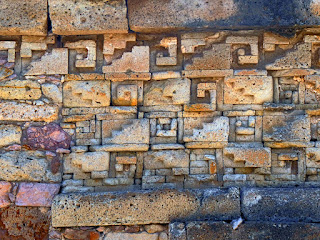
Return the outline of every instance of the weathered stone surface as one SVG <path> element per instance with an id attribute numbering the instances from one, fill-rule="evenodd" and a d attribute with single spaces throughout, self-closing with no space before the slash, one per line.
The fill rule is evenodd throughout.
<path id="1" fill-rule="evenodd" d="M 110 105 L 110 81 L 70 81 L 63 84 L 63 93 L 64 97 L 63 99 L 63 103 L 65 107 L 101 107 Z"/>
<path id="2" fill-rule="evenodd" d="M 144 169 L 151 169 L 182 168 L 188 168 L 189 166 L 189 155 L 186 151 L 182 150 L 176 150 L 168 151 L 162 150 L 164 151 L 153 151 L 145 153 L 144 154 Z"/>
<path id="3" fill-rule="evenodd" d="M 34 183 L 20 183 L 19 186 L 18 192 L 17 192 L 15 204 L 18 206 L 40 207 L 50 207 L 52 203 L 52 200 L 57 193 L 58 193 L 60 188 L 60 184 L 56 184 Z"/>
<path id="4" fill-rule="evenodd" d="M 304 115 L 289 116 L 287 115 L 277 115 L 275 116 L 263 116 L 263 140 L 267 142 L 306 142 L 310 141 L 310 120 L 308 116 Z"/>
<path id="5" fill-rule="evenodd" d="M 57 182 L 61 180 L 61 176 L 59 173 L 54 175 L 49 169 L 49 162 L 40 154 L 36 152 L 28 151 L 23 152 L 15 151 L 5 152 L 0 155 L 0 179 L 8 181 L 44 181 Z"/>
<path id="6" fill-rule="evenodd" d="M 0 34 L 3 35 L 47 35 L 47 1 L 43 0 L 37 0 L 26 2 L 16 0 L 6 1 L 1 4 L 0 13 Z"/>
<path id="7" fill-rule="evenodd" d="M 142 232 L 140 233 L 107 233 L 104 239 L 105 240 L 147 240 L 145 239 L 152 240 L 158 240 L 159 234 L 155 233 L 149 234 L 151 233 Z"/>
<path id="8" fill-rule="evenodd" d="M 21 127 L 13 125 L 0 125 L 0 147 L 1 147 L 13 144 L 20 144 L 21 140 L 22 132 Z"/>
<path id="9" fill-rule="evenodd" d="M 85 153 L 72 153 L 68 155 L 67 156 L 64 161 L 64 172 L 67 173 L 72 173 L 74 169 L 75 168 L 79 168 L 84 172 L 101 171 L 105 171 L 109 170 L 110 153 L 106 152 L 87 152 Z"/>
<path id="10" fill-rule="evenodd" d="M 226 77 L 224 84 L 224 104 L 262 104 L 266 102 L 273 102 L 273 82 L 272 77 L 266 76 L 236 76 L 232 77 Z"/>
<path id="11" fill-rule="evenodd" d="M 150 54 L 149 46 L 134 46 L 131 52 L 125 52 L 122 56 L 122 57 L 113 61 L 112 61 L 111 65 L 105 66 L 103 68 L 103 72 L 106 73 L 124 73 L 128 72 L 139 73 L 145 73 L 149 72 L 149 68 Z"/>
<path id="12" fill-rule="evenodd" d="M 319 222 L 320 210 L 319 204 L 320 190 L 312 188 L 296 188 L 292 189 L 288 188 L 248 188 L 243 190 L 241 207 L 243 215 L 247 220 L 262 221 L 275 221 L 310 222 Z"/>
<path id="13" fill-rule="evenodd" d="M 225 19 L 236 13 L 237 8 L 233 0 L 228 0 L 224 3 L 217 1 L 206 2 L 202 0 L 192 1 L 185 1 L 175 0 L 170 2 L 151 0 L 153 1 L 148 1 L 128 0 L 129 23 L 130 27 L 133 31 L 153 31 L 191 28 L 192 26 L 197 27 L 204 26 L 213 21 Z M 150 11 L 154 14 L 149 15 Z"/>
<path id="14" fill-rule="evenodd" d="M 53 84 L 47 84 L 49 83 L 41 85 L 42 91 L 45 96 L 46 97 L 50 99 L 55 103 L 61 103 L 62 101 L 62 92 L 58 87 L 57 85 Z"/>
<path id="15" fill-rule="evenodd" d="M 170 79 L 162 81 L 155 81 L 147 82 L 144 87 L 144 106 L 164 105 L 177 104 L 175 105 L 186 104 L 190 101 L 190 91 L 191 81 L 186 78 L 184 79 Z"/>
<path id="16" fill-rule="evenodd" d="M 0 183 L 0 208 L 6 207 L 10 205 L 11 203 L 9 196 L 10 190 L 11 192 L 12 187 L 11 183 L 2 181 Z"/>
<path id="17" fill-rule="evenodd" d="M 150 191 L 127 192 L 105 193 L 79 194 L 62 194 L 55 197 L 52 207 L 52 223 L 54 227 L 81 226 L 118 225 L 148 224 L 155 223 L 168 223 L 174 219 L 180 219 L 197 218 L 204 214 L 208 219 L 224 219 L 224 220 L 236 218 L 240 216 L 240 209 L 239 190 L 235 188 L 229 189 L 222 189 L 195 191 L 162 190 Z M 205 201 L 200 201 L 203 195 Z"/>
<path id="18" fill-rule="evenodd" d="M 49 0 L 49 9 L 51 21 L 52 21 L 53 33 L 60 35 L 79 35 L 111 33 L 124 33 L 128 31 L 128 21 L 126 16 L 127 12 L 126 1 L 122 0 L 111 1 L 107 0 L 97 1 L 89 1 L 83 0 L 79 1 L 73 0 Z"/>
<path id="19" fill-rule="evenodd" d="M 9 81 L 4 81 L 0 82 L 0 99 L 13 100 L 22 100 L 39 99 L 42 95 L 39 82 L 28 80 L 7 80 Z"/>
<path id="20" fill-rule="evenodd" d="M 41 211 L 39 208 L 29 207 L 23 207 L 11 206 L 7 208 L 0 209 L 0 230 L 1 238 L 5 240 L 39 240 L 48 239 L 50 222 L 50 212 L 48 208 L 43 208 Z"/>
<path id="21" fill-rule="evenodd" d="M 0 103 L 0 120 L 5 121 L 41 121 L 50 122 L 58 119 L 58 107 L 48 106 L 38 106 L 21 103 L 11 102 L 4 102 Z"/>
<path id="22" fill-rule="evenodd" d="M 241 240 L 254 239 L 264 240 L 271 239 L 289 239 L 295 240 L 306 239 L 310 240 L 319 238 L 320 224 L 300 223 L 285 223 L 263 222 L 259 222 L 247 221 L 242 224 L 235 230 L 232 224 L 224 222 L 213 222 L 211 221 L 203 222 L 193 222 L 187 223 L 186 229 L 187 237 L 182 240 L 196 240 L 219 239 Z M 173 234 L 170 240 L 176 239 Z"/>
<path id="23" fill-rule="evenodd" d="M 51 53 L 47 52 L 39 60 L 32 62 L 31 61 L 31 65 L 25 75 L 40 75 L 49 74 L 47 75 L 53 74 L 51 75 L 58 74 L 68 74 L 68 49 L 66 48 L 54 48 Z"/>
<path id="24" fill-rule="evenodd" d="M 59 149 L 57 148 L 69 149 L 70 147 L 71 138 L 58 124 L 54 123 L 49 124 L 42 127 L 32 126 L 28 128 L 26 132 L 25 143 L 26 144 L 33 149 L 54 150 L 52 151 Z"/>
<path id="25" fill-rule="evenodd" d="M 246 147 L 228 147 L 224 149 L 224 154 L 226 158 L 224 158 L 224 166 L 227 167 L 271 167 L 271 149 L 269 148 L 258 147 L 254 148 Z"/>

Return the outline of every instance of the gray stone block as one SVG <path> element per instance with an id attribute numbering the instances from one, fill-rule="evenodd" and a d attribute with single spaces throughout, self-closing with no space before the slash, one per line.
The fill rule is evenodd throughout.
<path id="1" fill-rule="evenodd" d="M 60 194 L 54 199 L 52 207 L 52 223 L 54 227 L 90 226 L 113 225 L 130 225 L 141 224 L 168 223 L 174 220 L 197 220 L 201 219 L 222 220 L 231 220 L 240 216 L 240 200 L 239 189 L 234 188 L 228 189 L 189 190 L 163 190 L 128 192 L 100 193 L 88 193 Z"/>
<path id="2" fill-rule="evenodd" d="M 274 221 L 281 222 L 285 221 L 300 222 L 320 222 L 320 189 L 316 188 L 245 188 L 242 193 L 241 210 L 245 219 L 247 220 L 268 221 Z"/>

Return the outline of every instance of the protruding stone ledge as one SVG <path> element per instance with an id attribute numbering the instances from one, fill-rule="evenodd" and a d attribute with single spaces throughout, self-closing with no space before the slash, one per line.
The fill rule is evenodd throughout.
<path id="1" fill-rule="evenodd" d="M 241 210 L 245 219 L 255 221 L 271 221 L 284 222 L 288 221 L 295 222 L 320 222 L 320 188 L 248 188 L 244 188 L 242 192 Z"/>
<path id="2" fill-rule="evenodd" d="M 166 224 L 173 220 L 186 219 L 197 219 L 230 220 L 240 217 L 240 194 L 238 188 L 230 188 L 228 189 L 186 190 L 159 190 L 131 192 L 97 193 L 83 194 L 79 193 L 71 194 L 62 194 L 55 197 L 52 207 L 52 223 L 54 227 L 94 226 L 109 225 L 124 225 L 147 224 L 157 223 Z"/>
<path id="3" fill-rule="evenodd" d="M 320 224 L 308 223 L 286 223 L 264 222 L 254 222 L 248 221 L 241 224 L 235 229 L 233 229 L 233 224 L 224 222 L 223 221 L 217 222 L 205 221 L 207 222 L 188 222 L 185 227 L 183 223 L 174 223 L 170 224 L 169 240 L 188 240 L 221 239 L 236 240 L 259 239 L 288 239 L 292 240 L 307 239 L 319 239 Z"/>

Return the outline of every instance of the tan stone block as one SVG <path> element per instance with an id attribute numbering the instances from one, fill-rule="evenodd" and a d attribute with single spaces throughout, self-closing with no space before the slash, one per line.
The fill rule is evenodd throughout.
<path id="1" fill-rule="evenodd" d="M 75 49 L 77 52 L 77 54 L 75 62 L 75 67 L 78 68 L 95 68 L 96 66 L 96 58 L 97 60 L 96 53 L 96 42 L 93 40 L 78 40 L 80 41 L 73 42 L 69 42 L 65 43 L 64 47 L 71 49 Z M 83 50 L 85 50 L 85 54 L 83 54 Z"/>
<path id="2" fill-rule="evenodd" d="M 122 81 L 120 82 L 112 82 L 111 90 L 112 94 L 112 105 L 121 106 L 135 106 L 142 103 L 143 99 L 143 82 L 141 81 Z"/>
<path id="3" fill-rule="evenodd" d="M 128 7 L 129 23 L 131 31 L 144 32 L 167 31 L 182 29 L 188 29 L 196 27 L 207 27 L 209 22 L 212 22 L 229 18 L 237 12 L 237 6 L 233 0 L 218 1 L 214 0 L 213 1 L 195 0 L 175 0 L 171 1 L 157 0 L 128 0 Z"/>
<path id="4" fill-rule="evenodd" d="M 213 44 L 211 49 L 209 50 L 204 50 L 201 55 L 201 57 L 197 56 L 193 58 L 192 59 L 192 63 L 185 66 L 185 70 L 202 70 L 223 69 L 228 69 L 230 68 L 231 58 L 230 49 L 230 45 L 226 44 Z"/>
<path id="5" fill-rule="evenodd" d="M 152 233 L 140 232 L 142 233 L 107 233 L 105 237 L 104 236 L 104 240 L 158 240 L 158 238 L 159 234 L 155 233 L 150 234 Z"/>
<path id="6" fill-rule="evenodd" d="M 49 122 L 57 120 L 59 111 L 58 107 L 55 107 L 47 105 L 39 106 L 31 105 L 23 103 L 9 102 L 3 102 L 1 103 L 0 104 L 0 120 L 5 121 L 42 121 Z"/>
<path id="7" fill-rule="evenodd" d="M 116 49 L 118 50 L 121 49 L 125 49 L 126 47 L 127 42 L 135 42 L 136 40 L 136 35 L 135 33 L 131 33 L 125 34 L 117 33 L 119 34 L 105 34 L 104 37 L 104 41 L 103 54 L 106 55 L 113 55 Z"/>
<path id="8" fill-rule="evenodd" d="M 277 116 L 263 116 L 263 141 L 270 142 L 309 142 L 311 138 L 310 133 L 310 118 L 305 115 L 295 115 L 291 116 L 286 115 L 282 116 L 281 114 Z"/>
<path id="9" fill-rule="evenodd" d="M 71 163 L 71 164 L 75 166 L 79 166 L 82 170 L 84 172 L 101 171 L 105 171 L 109 170 L 109 168 L 110 154 L 106 152 L 88 152 L 84 153 L 72 153 L 68 155 L 65 159 L 65 161 L 67 161 Z"/>
<path id="10" fill-rule="evenodd" d="M 45 96 L 46 97 L 50 99 L 55 103 L 62 103 L 62 92 L 58 87 L 57 85 L 53 84 L 46 83 L 41 85 L 42 91 Z"/>
<path id="11" fill-rule="evenodd" d="M 168 55 L 170 56 L 163 56 L 163 54 L 161 53 L 157 54 L 156 59 L 156 65 L 159 66 L 172 66 L 177 65 L 177 48 L 178 42 L 176 37 L 167 37 L 162 39 L 159 45 L 160 46 L 167 49 L 168 51 Z"/>
<path id="12" fill-rule="evenodd" d="M 10 125 L 0 125 L 0 147 L 1 147 L 13 144 L 20 144 L 21 141 L 22 131 L 20 126 Z"/>
<path id="13" fill-rule="evenodd" d="M 177 104 L 175 105 L 185 104 L 190 101 L 190 91 L 191 81 L 185 77 L 184 79 L 172 79 L 160 81 L 153 81 L 145 83 L 144 88 L 144 106 L 162 105 L 166 105 Z"/>
<path id="14" fill-rule="evenodd" d="M 104 120 L 102 123 L 102 130 L 103 144 L 149 144 L 150 129 L 149 124 L 149 119 L 129 119 L 127 120 Z"/>
<path id="15" fill-rule="evenodd" d="M 55 42 L 55 36 L 50 35 L 46 37 L 28 36 L 22 36 L 22 40 L 20 52 L 20 56 L 23 58 L 31 58 L 32 56 L 32 51 L 46 51 L 48 48 L 47 44 L 54 44 Z"/>
<path id="16" fill-rule="evenodd" d="M 69 107 L 101 107 L 110 105 L 110 81 L 69 81 L 64 83 L 63 88 L 63 92 L 64 96 L 63 101 L 64 106 Z"/>
<path id="17" fill-rule="evenodd" d="M 36 152 L 29 151 L 25 152 L 15 151 L 11 151 L 9 152 L 5 152 L 0 154 L 0 179 L 8 181 L 26 181 L 49 182 L 61 182 L 61 177 L 60 173 L 53 175 L 49 168 L 49 163 L 43 156 L 39 156 Z"/>
<path id="18" fill-rule="evenodd" d="M 9 62 L 13 62 L 14 64 L 15 60 L 15 56 L 16 56 L 15 50 L 17 43 L 14 41 L 0 41 L 0 50 L 4 50 L 8 52 L 8 53 L 7 61 Z"/>
<path id="19" fill-rule="evenodd" d="M 306 148 L 306 167 L 309 168 L 316 168 L 320 169 L 320 148 Z"/>
<path id="20" fill-rule="evenodd" d="M 125 0 L 110 1 L 106 0 L 98 1 L 91 1 L 83 0 L 79 1 L 73 0 L 49 0 L 49 10 L 52 23 L 52 32 L 59 35 L 81 35 L 92 34 L 115 33 L 124 33 L 128 31 L 128 22 L 126 17 L 127 9 Z"/>
<path id="21" fill-rule="evenodd" d="M 158 169 L 177 168 L 188 168 L 189 166 L 189 155 L 186 151 L 182 150 L 168 150 L 164 151 L 156 151 L 148 152 L 144 153 L 144 169 Z"/>
<path id="22" fill-rule="evenodd" d="M 66 48 L 54 48 L 51 53 L 47 52 L 42 56 L 40 60 L 32 62 L 31 61 L 31 65 L 25 75 L 45 75 L 45 74 L 49 75 L 60 74 L 68 74 L 68 49 Z"/>
<path id="23" fill-rule="evenodd" d="M 271 149 L 269 148 L 257 147 L 253 148 L 247 147 L 228 147 L 223 150 L 224 156 L 224 166 L 227 167 L 233 168 L 240 167 L 271 167 Z"/>
<path id="24" fill-rule="evenodd" d="M 112 61 L 111 65 L 105 66 L 103 68 L 103 72 L 106 73 L 115 73 L 119 72 L 121 73 L 130 72 L 145 73 L 149 72 L 149 57 L 150 59 L 149 52 L 149 47 L 147 46 L 134 46 L 131 52 L 125 52 L 120 59 L 115 59 L 117 60 Z"/>
<path id="25" fill-rule="evenodd" d="M 39 83 L 35 81 L 29 80 L 10 80 L 6 81 L 1 81 L 0 84 L 0 99 L 15 100 L 20 99 L 18 100 L 23 100 L 23 99 L 27 100 L 34 99 L 39 99 L 42 95 Z"/>
<path id="26" fill-rule="evenodd" d="M 311 43 L 301 43 L 303 44 L 298 44 L 294 46 L 294 49 L 290 50 L 287 51 L 285 56 L 275 60 L 274 63 L 268 64 L 266 67 L 267 70 L 283 70 L 287 69 L 304 68 L 310 68 L 311 66 Z"/>
<path id="27" fill-rule="evenodd" d="M 0 35 L 47 35 L 47 1 L 45 0 L 19 1 L 21 0 L 11 0 L 9 1 L 5 1 L 1 3 L 0 16 Z"/>
<path id="28" fill-rule="evenodd" d="M 224 82 L 224 104 L 262 104 L 266 102 L 273 102 L 273 82 L 272 77 L 266 76 L 237 76 L 233 77 L 227 77 Z"/>
<path id="29" fill-rule="evenodd" d="M 213 118 L 184 118 L 184 136 L 183 140 L 186 142 L 228 142 L 229 126 L 229 119 L 226 117 L 215 117 Z"/>

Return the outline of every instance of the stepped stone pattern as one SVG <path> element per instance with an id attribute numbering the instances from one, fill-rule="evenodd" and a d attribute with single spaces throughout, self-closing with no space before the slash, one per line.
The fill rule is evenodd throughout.
<path id="1" fill-rule="evenodd" d="M 320 239 L 320 0 L 259 0 L 169 0 L 0 0 L 0 240 L 147 240 L 256 239 Z"/>

